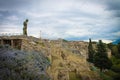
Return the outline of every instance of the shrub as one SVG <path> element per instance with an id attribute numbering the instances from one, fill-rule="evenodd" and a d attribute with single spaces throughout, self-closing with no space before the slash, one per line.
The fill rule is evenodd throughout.
<path id="1" fill-rule="evenodd" d="M 112 70 L 118 73 L 120 73 L 120 64 L 116 65 L 113 65 L 111 68 Z"/>

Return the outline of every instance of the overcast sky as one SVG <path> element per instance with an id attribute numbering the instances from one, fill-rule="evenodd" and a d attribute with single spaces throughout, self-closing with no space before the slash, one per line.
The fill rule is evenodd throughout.
<path id="1" fill-rule="evenodd" d="M 108 41 L 114 40 L 120 38 L 120 0 L 0 0 L 0 33 L 22 33 L 23 23 L 23 22 L 26 18 L 29 19 L 28 26 L 28 34 L 33 36 L 38 37 L 40 36 L 40 30 L 42 33 L 42 37 L 45 38 L 52 39 L 63 38 L 69 40 L 87 40 L 90 38 L 94 39 L 92 40 L 97 40 L 102 39 Z"/>

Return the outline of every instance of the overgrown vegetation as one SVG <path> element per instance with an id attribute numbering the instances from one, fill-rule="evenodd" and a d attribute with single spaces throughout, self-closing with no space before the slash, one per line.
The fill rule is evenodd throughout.
<path id="1" fill-rule="evenodd" d="M 92 63 L 94 62 L 94 57 L 95 51 L 93 49 L 92 43 L 91 39 L 89 39 L 88 52 L 88 59 L 87 60 Z"/>
<path id="2" fill-rule="evenodd" d="M 108 57 L 107 53 L 106 44 L 103 43 L 102 40 L 99 40 L 99 42 L 97 46 L 98 49 L 94 57 L 94 65 L 97 67 L 99 67 L 101 72 L 105 69 L 110 69 L 112 65 L 112 63 Z"/>
<path id="3" fill-rule="evenodd" d="M 65 39 L 63 39 L 63 42 L 69 42 Z"/>
<path id="4" fill-rule="evenodd" d="M 101 42 L 103 41 L 99 41 L 99 43 L 97 45 L 97 51 L 94 56 L 93 59 L 93 63 L 96 67 L 100 68 L 101 71 L 104 71 L 99 73 L 102 79 L 105 80 L 120 80 L 120 43 L 115 45 L 111 43 L 107 44 L 107 45 L 103 43 Z M 111 53 L 111 57 L 110 60 L 107 56 L 107 52 L 106 48 L 109 48 L 110 49 L 112 54 Z M 89 52 L 93 50 L 92 49 L 91 43 L 91 40 L 90 40 L 88 49 Z M 94 54 L 94 50 L 92 53 Z M 91 49 L 90 51 L 89 49 Z M 91 54 L 87 54 L 89 55 Z M 88 56 L 90 57 L 92 56 Z M 89 62 L 91 62 L 90 60 Z M 112 61 L 112 65 L 111 63 Z M 91 48 L 90 48 L 89 47 L 91 47 Z M 106 69 L 108 70 L 105 70 Z"/>
<path id="5" fill-rule="evenodd" d="M 109 45 L 108 43 L 108 48 L 109 46 L 112 52 L 112 55 L 111 60 L 113 64 L 113 66 L 111 68 L 112 71 L 116 73 L 116 74 L 117 75 L 113 76 L 113 80 L 120 80 L 120 43 L 115 45 L 114 45 L 110 43 Z"/>
<path id="6" fill-rule="evenodd" d="M 44 55 L 40 52 L 25 52 L 11 49 L 7 48 L 8 49 L 4 48 L 1 48 L 0 51 L 0 80 L 49 80 L 48 74 L 47 76 L 45 72 L 45 71 L 47 67 L 49 64 L 49 63 L 48 59 L 44 57 Z"/>
<path id="7" fill-rule="evenodd" d="M 69 72 L 69 76 L 70 80 L 82 80 L 81 76 L 76 74 L 75 72 Z"/>

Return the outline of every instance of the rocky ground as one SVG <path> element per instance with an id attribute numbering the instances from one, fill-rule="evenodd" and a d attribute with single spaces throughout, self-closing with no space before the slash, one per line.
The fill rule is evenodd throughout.
<path id="1" fill-rule="evenodd" d="M 24 40 L 23 39 L 22 50 L 18 50 L 7 48 L 0 48 L 0 80 L 50 80 L 48 79 L 53 80 L 101 80 L 97 72 L 91 71 L 88 62 L 86 61 L 88 50 L 88 44 L 87 42 L 79 41 L 65 41 L 61 39 L 62 40 L 43 40 L 32 37 L 29 37 Z"/>
<path id="2" fill-rule="evenodd" d="M 47 71 L 52 80 L 100 80 L 99 75 L 97 73 L 90 70 L 88 62 L 86 61 L 87 53 L 87 49 L 88 43 L 84 42 L 63 42 L 65 41 L 58 43 L 55 44 L 55 42 L 50 42 L 50 56 L 51 56 L 50 58 L 51 64 L 48 69 Z"/>
<path id="3" fill-rule="evenodd" d="M 49 78 L 47 74 L 46 73 L 47 66 L 50 64 L 47 58 L 40 52 L 26 52 L 12 49 L 8 48 L 0 48 L 0 80 L 49 80 Z"/>

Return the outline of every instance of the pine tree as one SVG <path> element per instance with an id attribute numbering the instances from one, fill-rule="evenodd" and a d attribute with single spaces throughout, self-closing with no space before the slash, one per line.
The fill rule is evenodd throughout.
<path id="1" fill-rule="evenodd" d="M 94 63 L 96 67 L 100 68 L 100 71 L 103 71 L 105 69 L 110 69 L 112 65 L 112 63 L 109 59 L 107 53 L 106 45 L 101 41 L 103 40 L 99 40 L 99 42 L 97 46 L 98 49 L 96 54 L 95 55 L 94 59 Z"/>
<path id="2" fill-rule="evenodd" d="M 94 53 L 96 52 L 94 52 L 91 39 L 89 39 L 89 43 L 88 50 L 88 60 L 89 62 L 93 63 L 94 57 Z"/>
<path id="3" fill-rule="evenodd" d="M 120 58 L 120 43 L 117 45 L 118 53 L 116 56 L 118 58 Z"/>

